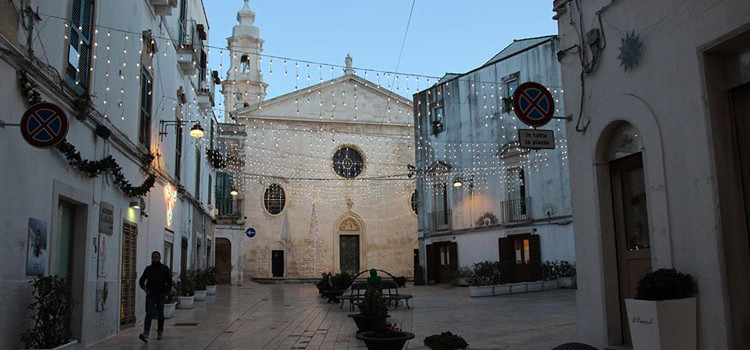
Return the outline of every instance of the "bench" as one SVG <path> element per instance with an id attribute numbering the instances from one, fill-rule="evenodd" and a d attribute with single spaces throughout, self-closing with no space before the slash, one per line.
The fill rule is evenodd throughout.
<path id="1" fill-rule="evenodd" d="M 393 302 L 395 308 L 398 308 L 400 301 L 403 299 L 406 305 L 410 310 L 409 300 L 413 298 L 413 295 L 409 294 L 402 294 L 398 293 L 398 288 L 396 282 L 384 282 L 381 286 L 381 293 L 388 306 Z M 345 301 L 349 301 L 350 305 L 350 310 L 354 310 L 354 305 L 360 303 L 364 300 L 364 296 L 367 289 L 367 283 L 355 283 L 348 289 L 348 293 L 337 298 L 341 301 L 340 308 L 343 308 Z"/>

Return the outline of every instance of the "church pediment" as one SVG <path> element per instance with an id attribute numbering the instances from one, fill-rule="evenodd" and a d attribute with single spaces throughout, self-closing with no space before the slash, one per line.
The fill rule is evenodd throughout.
<path id="1" fill-rule="evenodd" d="M 359 232 L 360 230 L 359 224 L 352 218 L 347 218 L 340 224 L 339 231 L 344 232 Z"/>
<path id="2" fill-rule="evenodd" d="M 450 172 L 452 168 L 449 164 L 442 161 L 435 161 L 428 167 L 427 172 L 427 173 L 438 174 L 448 173 Z"/>

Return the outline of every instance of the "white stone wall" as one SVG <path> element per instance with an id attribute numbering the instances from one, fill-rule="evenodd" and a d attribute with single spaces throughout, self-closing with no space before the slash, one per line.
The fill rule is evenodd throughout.
<path id="1" fill-rule="evenodd" d="M 146 216 L 128 206 L 131 200 L 114 184 L 111 176 L 88 177 L 69 165 L 62 154 L 54 149 L 37 149 L 26 143 L 15 126 L 2 129 L 0 162 L 6 166 L 0 173 L 0 182 L 6 184 L 0 192 L 13 205 L 6 205 L 0 213 L 1 231 L 10 244 L 2 246 L 0 282 L 9 302 L 2 307 L 3 318 L 0 322 L 0 348 L 21 348 L 20 333 L 32 324 L 27 306 L 31 300 L 29 277 L 25 276 L 29 217 L 47 221 L 47 274 L 57 273 L 58 243 L 58 205 L 60 197 L 75 205 L 82 218 L 76 222 L 75 248 L 77 265 L 74 287 L 78 312 L 73 325 L 80 343 L 88 346 L 119 332 L 122 225 L 125 220 L 138 226 L 136 270 L 139 276 L 150 260 L 151 250 L 163 251 L 166 228 L 174 231 L 173 266 L 179 270 L 181 233 L 188 234 L 190 203 L 187 197 L 195 197 L 195 143 L 184 130 L 182 182 L 187 192 L 176 200 L 172 225 L 167 223 L 165 188 L 167 183 L 178 185 L 175 175 L 175 128 L 171 126 L 162 140 L 159 136 L 159 120 L 175 120 L 178 88 L 183 87 L 187 102 L 183 107 L 183 119 L 200 120 L 207 133 L 201 144 L 201 202 L 196 202 L 203 212 L 208 212 L 208 176 L 216 177 L 203 156 L 208 145 L 209 122 L 213 113 L 201 111 L 195 103 L 196 77 L 184 77 L 177 67 L 173 42 L 164 38 L 177 39 L 176 23 L 180 9 L 173 9 L 172 15 L 161 18 L 153 12 L 148 1 L 124 2 L 97 1 L 94 18 L 94 54 L 89 91 L 93 98 L 94 113 L 88 121 L 76 120 L 70 92 L 61 92 L 57 74 L 50 69 L 31 69 L 7 53 L 0 57 L 0 73 L 7 83 L 7 93 L 0 97 L 4 123 L 18 123 L 28 106 L 17 83 L 17 70 L 28 69 L 43 99 L 61 107 L 67 115 L 70 128 L 66 139 L 77 148 L 83 159 L 98 160 L 111 155 L 121 167 L 126 180 L 136 187 L 146 178 L 137 152 L 140 97 L 140 68 L 141 32 L 150 28 L 157 39 L 158 51 L 153 58 L 153 96 L 150 149 L 144 149 L 157 157 L 146 169 L 157 174 L 156 184 L 144 199 Z M 49 14 L 66 18 L 71 14 L 69 1 L 31 1 L 28 5 L 38 11 L 42 19 L 35 24 L 33 47 L 36 58 L 64 76 L 68 59 L 65 21 Z M 114 233 L 106 236 L 106 251 L 96 252 L 93 242 L 98 237 L 99 211 L 102 202 L 114 205 Z M 13 43 L 21 58 L 25 53 L 26 33 L 22 27 L 1 31 L 3 38 Z M 97 283 L 107 282 L 109 291 L 104 312 L 95 311 Z M 136 292 L 136 327 L 143 323 L 145 293 L 138 288 Z M 205 23 L 201 1 L 189 1 L 189 16 Z M 95 121 L 113 131 L 108 141 L 94 135 Z M 2 5 L 5 13 L 17 13 L 19 2 Z M 18 37 L 7 37 L 15 31 Z M 121 29 L 107 31 L 106 27 Z"/>
<path id="2" fill-rule="evenodd" d="M 596 12 L 600 11 L 607 45 L 594 72 L 585 76 L 585 93 L 581 89 L 580 75 L 581 67 L 577 53 L 572 52 L 562 57 L 566 110 L 577 119 L 568 125 L 576 243 L 579 283 L 578 300 L 578 320 L 579 340 L 599 347 L 619 343 L 617 299 L 608 281 L 615 280 L 616 266 L 608 266 L 604 261 L 609 254 L 613 234 L 603 201 L 608 195 L 601 179 L 608 177 L 606 162 L 601 155 L 608 139 L 606 132 L 617 121 L 627 121 L 641 133 L 643 145 L 643 166 L 648 202 L 652 269 L 672 267 L 692 275 L 698 285 L 698 349 L 736 349 L 748 347 L 746 326 L 743 331 L 731 321 L 730 310 L 748 310 L 747 303 L 729 304 L 729 275 L 736 271 L 747 271 L 748 266 L 739 260 L 726 261 L 725 236 L 738 234 L 723 232 L 720 217 L 727 208 L 720 207 L 716 165 L 728 148 L 713 148 L 711 117 L 717 113 L 715 105 L 708 106 L 712 95 L 719 94 L 722 105 L 727 103 L 727 89 L 748 81 L 748 74 L 740 74 L 748 59 L 731 53 L 748 52 L 747 39 L 734 46 L 717 49 L 737 59 L 727 63 L 725 73 L 707 74 L 704 51 L 746 30 L 750 22 L 750 8 L 745 1 L 706 2 L 702 1 L 669 1 L 647 4 L 640 2 L 613 2 L 601 0 L 581 3 L 580 13 L 574 2 L 556 1 L 562 50 L 578 43 L 579 14 L 582 14 L 584 32 L 599 27 Z M 627 32 L 637 34 L 643 45 L 640 58 L 632 70 L 624 71 L 619 59 L 621 43 Z M 584 111 L 580 126 L 587 126 L 585 132 L 575 131 L 582 95 Z M 735 342 L 743 337 L 744 344 Z M 715 83 L 722 79 L 726 85 Z"/>

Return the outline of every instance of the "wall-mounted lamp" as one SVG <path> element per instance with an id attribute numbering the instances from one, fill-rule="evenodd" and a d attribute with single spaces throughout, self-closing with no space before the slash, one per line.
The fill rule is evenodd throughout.
<path id="1" fill-rule="evenodd" d="M 233 188 L 230 191 L 230 195 L 233 196 L 237 196 L 239 193 L 237 189 Z"/>
<path id="2" fill-rule="evenodd" d="M 463 183 L 460 178 L 456 177 L 453 183 L 454 188 L 455 187 L 462 187 L 463 185 Z"/>
<path id="3" fill-rule="evenodd" d="M 132 201 L 129 203 L 129 207 L 138 210 L 142 209 L 141 208 L 139 201 Z"/>
<path id="4" fill-rule="evenodd" d="M 176 125 L 185 125 L 191 123 L 195 123 L 191 128 L 189 134 L 193 137 L 198 139 L 204 136 L 204 129 L 201 127 L 200 122 L 196 121 L 168 120 L 160 120 L 160 129 L 159 134 L 163 139 L 163 136 L 167 135 L 167 126 Z"/>

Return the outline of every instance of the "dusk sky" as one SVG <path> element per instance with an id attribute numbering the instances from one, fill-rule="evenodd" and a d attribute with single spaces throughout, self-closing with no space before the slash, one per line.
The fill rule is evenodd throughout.
<path id="1" fill-rule="evenodd" d="M 409 17 L 413 2 L 408 0 L 349 1 L 320 0 L 250 0 L 250 7 L 256 14 L 255 25 L 259 27 L 264 46 L 262 67 L 265 82 L 269 84 L 267 99 L 293 91 L 295 83 L 294 60 L 311 61 L 311 85 L 319 82 L 318 63 L 322 64 L 323 81 L 342 75 L 341 67 L 336 67 L 332 76 L 329 65 L 343 65 L 347 53 L 353 57 L 353 66 L 357 68 L 400 73 L 400 94 L 410 98 L 412 94 L 427 87 L 427 78 L 421 76 L 418 88 L 414 76 L 410 77 L 410 90 L 406 92 L 405 79 L 408 74 L 441 77 L 445 72 L 462 73 L 479 67 L 514 40 L 557 33 L 557 24 L 553 19 L 552 0 L 531 0 L 527 1 L 489 0 L 477 1 L 415 0 L 410 24 Z M 225 48 L 233 26 L 237 23 L 236 15 L 243 5 L 243 0 L 203 0 L 209 18 L 211 51 L 210 65 L 214 71 L 222 64 L 220 76 L 224 78 L 229 67 L 228 51 L 224 50 L 222 60 L 219 48 Z M 306 62 L 299 64 L 300 86 L 307 86 Z M 283 75 L 283 60 L 269 56 L 291 58 L 287 62 L 289 75 Z M 370 71 L 366 78 L 375 82 L 375 72 Z M 268 64 L 273 59 L 273 75 L 268 73 Z M 385 79 L 381 79 L 381 84 L 386 85 Z M 360 70 L 357 75 L 365 76 Z M 399 62 L 403 42 L 403 52 Z"/>

